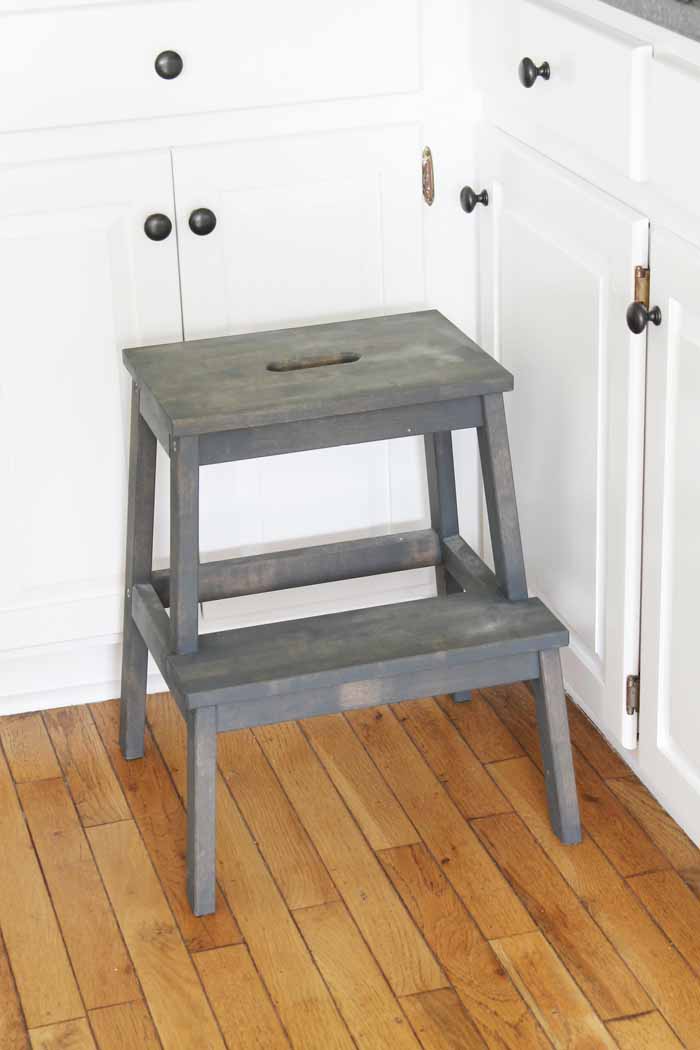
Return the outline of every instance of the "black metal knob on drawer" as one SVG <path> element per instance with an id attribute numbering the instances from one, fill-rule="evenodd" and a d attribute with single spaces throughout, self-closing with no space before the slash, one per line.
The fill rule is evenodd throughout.
<path id="1" fill-rule="evenodd" d="M 178 52 L 171 50 L 167 50 L 162 52 L 156 57 L 155 64 L 156 73 L 162 78 L 168 80 L 173 79 L 179 76 L 183 69 L 183 60 Z"/>
<path id="2" fill-rule="evenodd" d="M 487 190 L 483 190 L 482 192 L 477 194 L 470 186 L 464 186 L 460 193 L 460 204 L 463 210 L 469 214 L 474 211 L 477 204 L 481 204 L 488 207 L 489 202 L 489 198 Z"/>
<path id="3" fill-rule="evenodd" d="M 161 241 L 167 238 L 170 234 L 172 230 L 172 223 L 168 216 L 160 213 L 151 214 L 145 221 L 144 226 L 144 231 L 147 237 L 154 241 Z"/>
<path id="4" fill-rule="evenodd" d="M 526 88 L 532 88 L 539 77 L 546 81 L 550 80 L 551 70 L 548 62 L 544 62 L 538 67 L 529 57 L 525 57 L 521 61 L 518 69 L 518 73 L 521 84 Z"/>
<path id="5" fill-rule="evenodd" d="M 658 306 L 649 309 L 641 302 L 632 302 L 629 306 L 626 312 L 626 317 L 628 328 L 635 334 L 640 334 L 645 331 L 649 322 L 658 327 L 662 322 L 662 313 Z"/>
<path id="6" fill-rule="evenodd" d="M 207 208 L 198 208 L 193 211 L 189 218 L 189 226 L 192 232 L 199 236 L 209 235 L 215 228 L 217 221 L 216 216 L 213 211 Z"/>

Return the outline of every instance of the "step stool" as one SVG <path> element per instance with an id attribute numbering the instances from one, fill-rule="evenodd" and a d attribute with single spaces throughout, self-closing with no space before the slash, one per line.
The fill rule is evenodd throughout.
<path id="1" fill-rule="evenodd" d="M 150 650 L 186 721 L 188 744 L 187 890 L 194 914 L 204 915 L 215 909 L 215 797 L 217 732 L 445 693 L 467 700 L 473 688 L 524 681 L 534 686 L 551 824 L 563 843 L 580 841 L 580 824 L 559 652 L 569 642 L 566 629 L 539 600 L 528 598 L 502 392 L 513 389 L 513 376 L 434 310 L 295 329 L 126 350 L 123 359 L 133 378 L 120 740 L 127 760 L 143 756 L 147 662 Z M 199 469 L 202 465 L 409 436 L 424 434 L 431 529 L 199 564 Z M 427 566 L 436 567 L 437 598 L 198 635 L 198 602 Z M 494 574 L 459 535 L 451 431 L 474 427 L 477 432 L 495 568 Z M 171 522 L 169 571 L 152 569 L 156 440 L 170 456 Z"/>

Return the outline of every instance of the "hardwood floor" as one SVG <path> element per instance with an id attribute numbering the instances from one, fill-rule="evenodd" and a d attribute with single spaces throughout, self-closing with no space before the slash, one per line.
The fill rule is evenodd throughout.
<path id="1" fill-rule="evenodd" d="M 597 1050 L 700 1050 L 700 853 L 577 709 L 571 708 L 571 726 L 585 834 L 581 846 L 563 847 L 549 828 L 532 700 L 525 686 L 476 692 L 471 703 L 458 705 L 443 697 L 219 736 L 218 902 L 215 916 L 192 917 L 185 897 L 185 734 L 181 717 L 167 693 L 150 698 L 145 759 L 126 763 L 119 750 L 117 702 L 0 719 L 0 1050 L 470 1050 L 474 1048 Z"/>

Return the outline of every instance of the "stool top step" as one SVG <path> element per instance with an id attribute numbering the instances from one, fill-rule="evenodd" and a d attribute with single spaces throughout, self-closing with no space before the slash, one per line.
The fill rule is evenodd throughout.
<path id="1" fill-rule="evenodd" d="M 172 436 L 202 434 L 338 416 L 506 391 L 513 388 L 513 376 L 435 310 L 124 350 L 124 363 L 138 385 L 147 389 L 160 408 Z"/>

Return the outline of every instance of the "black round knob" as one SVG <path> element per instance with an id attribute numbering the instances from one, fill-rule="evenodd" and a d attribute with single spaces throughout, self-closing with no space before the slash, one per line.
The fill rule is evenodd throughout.
<path id="1" fill-rule="evenodd" d="M 464 186 L 460 193 L 460 203 L 463 210 L 467 213 L 472 213 L 478 203 L 488 207 L 489 201 L 487 189 L 478 194 L 473 190 L 471 186 Z"/>
<path id="2" fill-rule="evenodd" d="M 154 241 L 161 241 L 167 238 L 170 234 L 172 230 L 172 223 L 168 216 L 160 213 L 151 214 L 145 221 L 144 226 L 144 231 L 147 237 Z"/>
<path id="3" fill-rule="evenodd" d="M 656 306 L 648 310 L 643 303 L 635 301 L 630 304 L 626 312 L 626 317 L 628 328 L 635 334 L 641 334 L 646 328 L 649 322 L 658 327 L 662 322 L 662 314 L 660 308 Z"/>
<path id="4" fill-rule="evenodd" d="M 156 73 L 163 79 L 170 80 L 179 76 L 182 71 L 184 63 L 180 54 L 172 50 L 167 50 L 162 52 L 156 57 L 155 64 Z"/>
<path id="5" fill-rule="evenodd" d="M 550 80 L 551 70 L 548 62 L 543 62 L 538 68 L 535 64 L 529 57 L 524 57 L 520 63 L 518 71 L 520 81 L 523 86 L 531 89 L 539 77 L 546 81 Z"/>
<path id="6" fill-rule="evenodd" d="M 213 211 L 207 208 L 198 208 L 193 211 L 189 218 L 189 226 L 192 232 L 199 236 L 209 235 L 215 228 L 217 221 L 216 216 Z"/>

